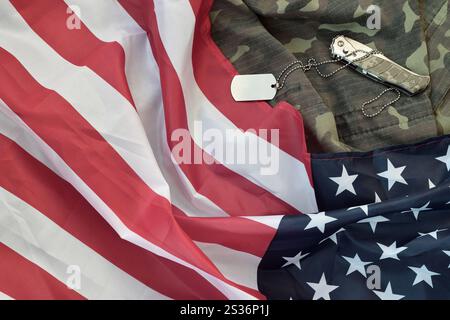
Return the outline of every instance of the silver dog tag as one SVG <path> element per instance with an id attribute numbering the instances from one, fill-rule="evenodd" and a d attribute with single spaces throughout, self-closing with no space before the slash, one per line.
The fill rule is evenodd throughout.
<path id="1" fill-rule="evenodd" d="M 233 78 L 231 85 L 231 92 L 233 97 L 235 101 L 250 101 L 271 100 L 275 97 L 277 90 L 275 86 L 276 80 L 273 74 L 254 74 L 250 75 L 238 75 Z"/>

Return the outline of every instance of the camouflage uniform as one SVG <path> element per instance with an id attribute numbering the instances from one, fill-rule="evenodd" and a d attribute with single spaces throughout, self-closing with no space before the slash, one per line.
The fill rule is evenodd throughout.
<path id="1" fill-rule="evenodd" d="M 342 70 L 329 79 L 323 79 L 314 72 L 295 71 L 289 78 L 286 87 L 281 90 L 272 104 L 284 100 L 289 102 L 303 114 L 310 152 L 332 152 L 356 150 L 367 150 L 389 145 L 411 143 L 444 133 L 450 133 L 450 97 L 447 93 L 450 87 L 450 9 L 448 0 L 398 0 L 394 1 L 336 0 L 216 0 L 211 11 L 212 35 L 220 48 L 241 74 L 252 73 L 271 73 L 278 75 L 287 64 L 297 59 L 305 61 L 309 57 L 314 57 L 318 60 L 330 59 L 329 46 L 332 38 L 339 34 L 343 34 L 383 52 L 387 57 L 419 74 L 431 75 L 431 85 L 423 94 L 413 97 L 402 96 L 400 100 L 376 117 L 369 120 L 363 116 L 360 109 L 362 103 L 378 95 L 386 87 L 349 70 Z M 380 30 L 367 28 L 367 20 L 372 14 L 366 11 L 371 4 L 379 6 L 381 15 L 381 26 Z M 323 72 L 329 72 L 337 68 L 338 64 L 323 66 Z M 385 103 L 391 96 L 385 95 L 380 103 Z"/>

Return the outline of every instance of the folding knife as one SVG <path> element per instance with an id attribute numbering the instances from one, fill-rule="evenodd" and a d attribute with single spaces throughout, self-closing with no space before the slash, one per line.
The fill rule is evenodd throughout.
<path id="1" fill-rule="evenodd" d="M 430 82 L 430 77 L 417 74 L 401 66 L 388 58 L 381 53 L 369 47 L 350 38 L 341 35 L 333 39 L 332 43 L 330 47 L 331 53 L 334 58 L 341 58 L 348 63 L 355 69 L 362 74 L 367 76 L 372 79 L 387 85 L 392 85 L 408 95 L 413 96 L 425 90 Z"/>

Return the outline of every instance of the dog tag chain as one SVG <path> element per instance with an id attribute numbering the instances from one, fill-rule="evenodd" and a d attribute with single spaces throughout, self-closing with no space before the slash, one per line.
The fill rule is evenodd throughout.
<path id="1" fill-rule="evenodd" d="M 386 57 L 379 50 L 374 50 L 367 46 L 349 38 L 344 36 L 338 36 L 333 39 L 330 48 L 332 59 L 319 62 L 314 58 L 309 58 L 305 64 L 299 60 L 294 61 L 284 68 L 276 79 L 272 74 L 240 75 L 235 77 L 232 82 L 231 89 L 233 98 L 238 101 L 272 100 L 276 95 L 276 93 L 284 87 L 289 76 L 298 69 L 304 72 L 310 71 L 313 67 L 321 78 L 329 78 L 345 68 L 350 67 L 364 75 L 376 81 L 389 86 L 375 97 L 363 103 L 360 108 L 363 115 L 368 118 L 372 118 L 377 116 L 387 108 L 399 100 L 402 92 L 410 96 L 416 95 L 426 89 L 430 81 L 430 77 L 419 75 L 399 65 Z M 370 113 L 367 110 L 368 106 L 382 98 L 387 92 L 392 92 L 396 94 L 395 98 L 379 107 L 377 111 Z M 320 66 L 338 62 L 343 62 L 344 64 L 330 73 L 324 74 L 319 68 Z"/>

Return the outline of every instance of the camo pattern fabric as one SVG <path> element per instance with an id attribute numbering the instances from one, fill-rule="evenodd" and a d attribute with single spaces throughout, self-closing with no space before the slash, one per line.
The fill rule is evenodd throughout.
<path id="1" fill-rule="evenodd" d="M 365 118 L 361 111 L 361 105 L 379 94 L 387 87 L 346 68 L 325 80 L 312 70 L 305 72 L 298 70 L 291 74 L 284 87 L 270 103 L 274 106 L 281 101 L 287 101 L 300 111 L 304 119 L 309 150 L 315 152 L 363 151 L 386 146 L 416 142 L 433 136 L 450 133 L 450 98 L 447 93 L 450 87 L 450 10 L 448 0 L 380 0 L 376 1 L 352 0 L 215 0 L 210 15 L 212 23 L 212 36 L 224 54 L 241 74 L 270 73 L 277 75 L 291 62 L 297 59 L 305 61 L 312 56 L 319 61 L 330 59 L 329 45 L 334 37 L 341 34 L 379 50 L 386 56 L 397 63 L 421 75 L 430 75 L 431 81 L 426 91 L 414 97 L 403 95 L 401 99 L 374 118 Z M 369 28 L 368 21 L 374 17 L 371 5 L 378 6 L 381 18 L 380 28 Z M 322 66 L 322 73 L 328 73 L 339 67 L 339 62 Z M 395 97 L 391 91 L 381 98 L 377 105 L 383 104 Z M 377 102 L 367 110 L 376 111 Z"/>

